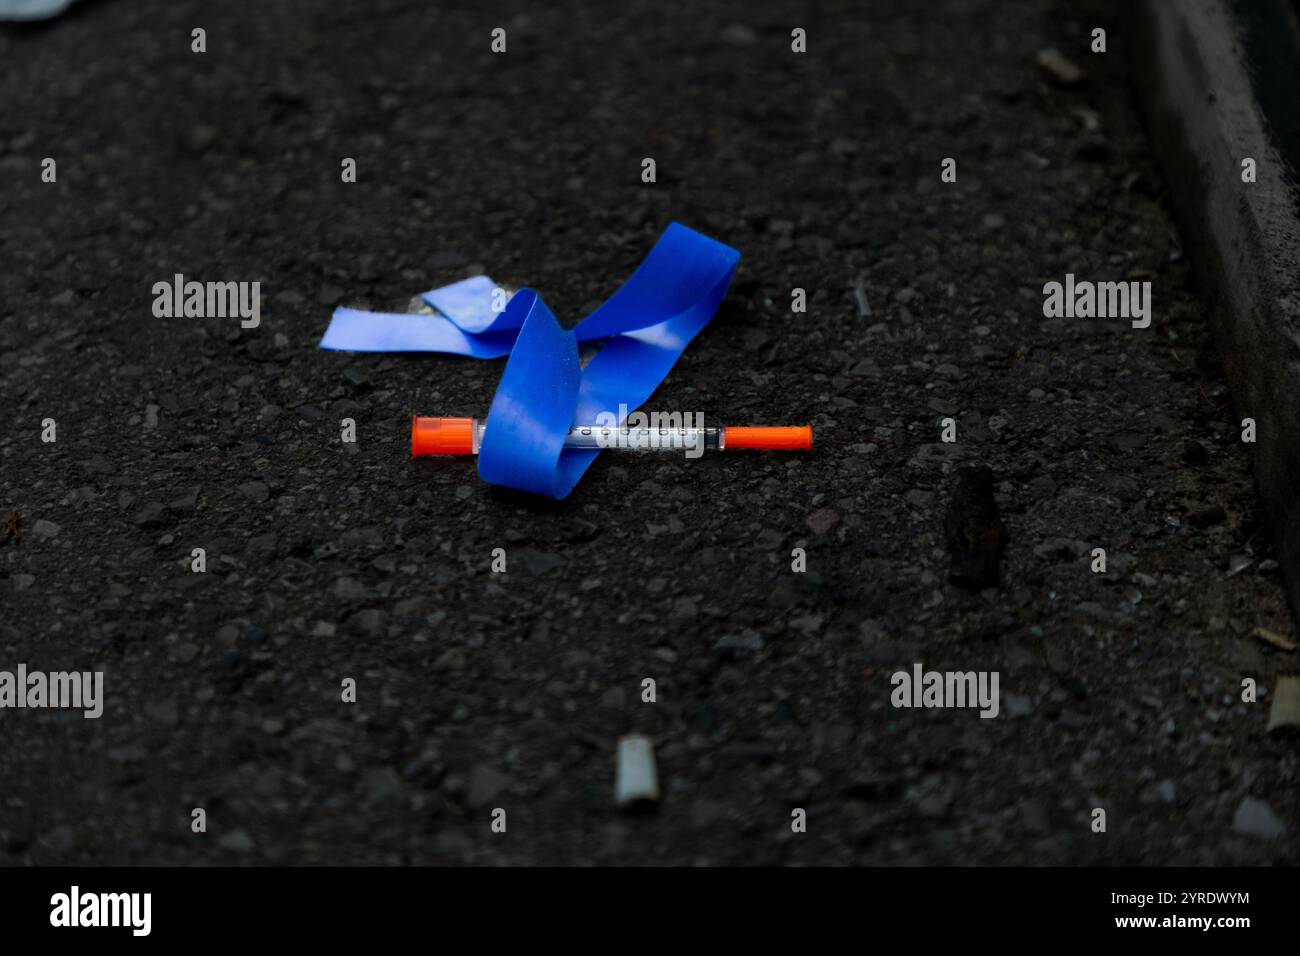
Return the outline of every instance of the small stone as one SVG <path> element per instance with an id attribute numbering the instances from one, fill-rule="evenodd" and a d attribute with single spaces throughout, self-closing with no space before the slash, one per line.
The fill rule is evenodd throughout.
<path id="1" fill-rule="evenodd" d="M 245 853 L 253 850 L 254 844 L 249 834 L 241 827 L 219 836 L 217 842 L 221 848 L 235 852 Z"/>
<path id="2" fill-rule="evenodd" d="M 256 481 L 242 483 L 238 489 L 243 496 L 255 502 L 263 502 L 269 499 L 270 493 L 270 489 L 264 482 Z"/>
<path id="3" fill-rule="evenodd" d="M 1016 718 L 1027 716 L 1033 712 L 1033 703 L 1030 697 L 1021 695 L 1009 694 L 1005 699 L 1006 711 L 1009 717 Z"/>
<path id="4" fill-rule="evenodd" d="M 790 628 L 807 637 L 812 637 L 820 631 L 824 617 L 819 614 L 809 614 L 792 618 L 789 624 Z"/>
<path id="5" fill-rule="evenodd" d="M 167 503 L 167 508 L 173 512 L 184 513 L 191 511 L 196 507 L 199 492 L 199 488 L 196 486 L 183 494 Z"/>
<path id="6" fill-rule="evenodd" d="M 143 506 L 131 519 L 134 525 L 141 528 L 148 528 L 162 526 L 165 522 L 165 510 L 163 504 L 156 502 L 150 502 Z"/>
<path id="7" fill-rule="evenodd" d="M 507 562 L 512 563 L 516 562 L 522 566 L 524 570 L 533 575 L 542 575 L 556 568 L 563 566 L 564 562 L 562 558 L 555 554 L 530 548 L 522 548 L 507 551 Z"/>
<path id="8" fill-rule="evenodd" d="M 934 497 L 933 493 L 920 489 L 914 488 L 909 490 L 904 494 L 904 499 L 911 507 L 919 512 L 924 512 L 930 508 L 934 502 Z"/>
<path id="9" fill-rule="evenodd" d="M 1237 833 L 1267 840 L 1278 839 L 1286 833 L 1286 826 L 1267 802 L 1248 796 L 1243 799 L 1234 816 L 1232 826 Z"/>
<path id="10" fill-rule="evenodd" d="M 817 534 L 824 534 L 832 529 L 840 520 L 837 512 L 830 508 L 822 508 L 809 515 L 806 522 L 809 528 Z"/>
<path id="11" fill-rule="evenodd" d="M 344 601 L 353 601 L 365 599 L 367 593 L 365 586 L 360 582 L 351 578 L 343 577 L 336 580 L 333 588 L 335 596 Z"/>
<path id="12" fill-rule="evenodd" d="M 1028 486 L 1028 490 L 1034 498 L 1049 498 L 1057 491 L 1057 485 L 1054 479 L 1049 475 L 1043 475 L 1030 482 Z"/>
<path id="13" fill-rule="evenodd" d="M 946 793 L 928 794 L 919 800 L 916 805 L 917 812 L 924 818 L 933 819 L 942 819 L 948 815 L 951 804 L 951 796 Z"/>
<path id="14" fill-rule="evenodd" d="M 61 530 L 61 526 L 54 522 L 43 519 L 39 519 L 32 525 L 32 530 L 36 537 L 46 540 L 51 539 L 57 536 Z"/>
<path id="15" fill-rule="evenodd" d="M 762 635 L 752 630 L 747 629 L 738 634 L 722 636 L 715 644 L 713 649 L 724 651 L 743 651 L 754 652 L 761 651 L 765 645 Z"/>
<path id="16" fill-rule="evenodd" d="M 171 659 L 178 663 L 188 663 L 194 660 L 200 651 L 198 645 L 192 642 L 183 642 L 175 646 L 171 654 Z"/>

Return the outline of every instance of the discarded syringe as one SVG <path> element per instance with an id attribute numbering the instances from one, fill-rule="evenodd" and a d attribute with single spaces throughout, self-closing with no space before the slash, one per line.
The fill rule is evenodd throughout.
<path id="1" fill-rule="evenodd" d="M 571 427 L 564 442 L 564 449 L 618 449 L 625 450 L 710 451 L 750 449 L 786 450 L 812 450 L 812 426 L 639 427 L 590 425 Z M 412 417 L 412 456 L 479 454 L 487 424 L 474 418 Z"/>

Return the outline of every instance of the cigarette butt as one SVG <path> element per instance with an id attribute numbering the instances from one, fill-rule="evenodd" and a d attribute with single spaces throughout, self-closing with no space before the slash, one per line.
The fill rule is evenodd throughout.
<path id="1" fill-rule="evenodd" d="M 1269 732 L 1300 728 L 1300 678 L 1292 676 L 1280 677 L 1274 691 L 1267 728 Z"/>
<path id="2" fill-rule="evenodd" d="M 1083 71 L 1053 47 L 1038 51 L 1036 59 L 1040 69 L 1061 86 L 1073 86 L 1081 83 L 1084 77 Z"/>
<path id="3" fill-rule="evenodd" d="M 630 734 L 619 739 L 618 748 L 615 800 L 621 809 L 628 810 L 651 807 L 659 801 L 658 781 L 652 742 L 649 737 L 639 734 Z"/>
<path id="4" fill-rule="evenodd" d="M 1253 635 L 1278 648 L 1284 651 L 1291 652 L 1296 650 L 1296 643 L 1282 635 L 1262 627 L 1256 627 L 1253 632 Z"/>

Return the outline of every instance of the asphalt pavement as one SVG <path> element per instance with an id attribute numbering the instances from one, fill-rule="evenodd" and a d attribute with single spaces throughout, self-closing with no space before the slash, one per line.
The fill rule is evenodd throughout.
<path id="1" fill-rule="evenodd" d="M 1009 2 L 490 4 L 416 2 L 228 4 L 84 0 L 59 20 L 0 32 L 0 516 L 19 515 L 0 553 L 0 667 L 104 672 L 104 715 L 0 709 L 0 863 L 183 864 L 1198 864 L 1295 862 L 1299 845 L 1295 742 L 1266 732 L 1272 689 L 1295 657 L 1254 632 L 1295 635 L 1220 359 L 1138 108 L 1128 39 L 1107 3 Z M 738 248 L 742 262 L 728 298 L 650 402 L 652 410 L 702 412 L 707 423 L 814 424 L 811 455 L 602 455 L 568 499 L 557 503 L 482 484 L 468 461 L 410 460 L 410 414 L 480 415 L 490 403 L 503 363 L 434 355 L 358 355 L 316 348 L 336 304 L 401 311 L 418 292 L 477 273 L 538 290 L 559 317 L 575 322 L 616 289 L 672 220 Z M 944 520 L 960 466 L 987 465 L 1005 537 L 997 587 L 953 586 Z M 1043 316 L 1043 285 L 1066 277 L 1151 282 L 1152 322 Z M 261 321 L 154 316 L 152 286 L 179 273 L 194 281 L 260 281 Z M 999 713 L 892 706 L 892 674 L 923 669 L 999 674 Z M 628 816 L 615 805 L 616 742 L 634 730 L 652 737 L 661 793 L 651 812 Z M 1084 72 L 1076 83 L 1039 65 L 1048 47 Z M 1107 53 L 1090 52 L 1094 27 L 1108 28 Z"/>

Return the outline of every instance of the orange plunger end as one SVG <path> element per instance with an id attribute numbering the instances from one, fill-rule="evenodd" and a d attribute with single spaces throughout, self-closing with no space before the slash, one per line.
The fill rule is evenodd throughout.
<path id="1" fill-rule="evenodd" d="M 810 425 L 803 426 L 759 427 L 748 427 L 728 426 L 725 430 L 725 450 L 742 449 L 799 450 L 812 450 L 812 430 Z"/>
<path id="2" fill-rule="evenodd" d="M 412 457 L 435 455 L 466 455 L 474 453 L 473 442 L 474 420 L 470 418 L 421 417 L 412 415 Z"/>

